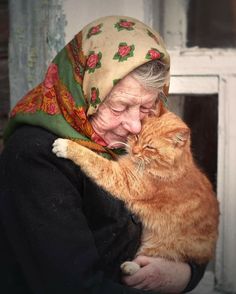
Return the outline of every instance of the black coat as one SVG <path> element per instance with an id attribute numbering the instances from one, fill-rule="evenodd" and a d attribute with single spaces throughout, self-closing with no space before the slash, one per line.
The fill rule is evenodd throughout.
<path id="1" fill-rule="evenodd" d="M 140 245 L 141 225 L 137 218 L 127 210 L 122 202 L 113 198 L 84 175 L 78 167 L 68 160 L 58 158 L 51 152 L 52 144 L 57 137 L 51 133 L 41 128 L 29 126 L 23 126 L 16 130 L 9 140 L 1 156 L 0 169 L 0 293 L 7 294 L 29 293 L 38 294 L 106 293 L 142 293 L 146 292 L 126 287 L 120 284 L 119 266 L 122 262 L 133 258 L 137 249 Z M 192 278 L 186 290 L 190 290 L 199 282 L 205 268 L 192 264 Z"/>

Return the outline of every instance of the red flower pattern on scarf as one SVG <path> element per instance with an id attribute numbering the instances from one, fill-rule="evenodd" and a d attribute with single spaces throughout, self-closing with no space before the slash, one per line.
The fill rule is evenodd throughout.
<path id="1" fill-rule="evenodd" d="M 87 66 L 90 68 L 95 68 L 97 64 L 99 59 L 98 54 L 91 54 L 88 59 L 87 62 Z"/>
<path id="2" fill-rule="evenodd" d="M 127 43 L 123 42 L 121 42 L 118 47 L 118 51 L 115 54 L 113 58 L 115 60 L 119 60 L 117 61 L 122 62 L 126 60 L 130 57 L 132 57 L 134 56 L 133 52 L 134 54 L 135 46 L 133 45 L 127 45 Z"/>
<path id="3" fill-rule="evenodd" d="M 123 30 L 127 30 L 130 31 L 134 30 L 133 25 L 134 27 L 135 23 L 131 21 L 127 21 L 127 19 L 119 19 L 121 20 L 114 25 L 114 26 L 118 31 L 118 32 Z"/>
<path id="4" fill-rule="evenodd" d="M 123 57 L 128 55 L 130 53 L 131 49 L 131 47 L 126 45 L 124 46 L 120 46 L 118 50 L 119 55 Z"/>
<path id="5" fill-rule="evenodd" d="M 100 30 L 100 25 L 98 25 L 94 27 L 91 29 L 91 34 L 97 34 Z"/>
<path id="6" fill-rule="evenodd" d="M 151 55 L 151 59 L 159 59 L 160 57 L 160 53 L 154 50 L 150 50 L 149 53 Z"/>
<path id="7" fill-rule="evenodd" d="M 97 97 L 97 93 L 96 88 L 95 88 L 91 90 L 91 101 L 94 102 L 96 101 Z"/>
<path id="8" fill-rule="evenodd" d="M 124 20 L 119 23 L 119 24 L 121 27 L 128 28 L 132 27 L 134 24 L 133 22 L 129 22 Z"/>
<path id="9" fill-rule="evenodd" d="M 92 36 L 100 34 L 102 32 L 101 29 L 103 25 L 102 23 L 99 24 L 90 28 L 87 34 L 87 37 L 88 39 Z"/>
<path id="10" fill-rule="evenodd" d="M 101 52 L 97 53 L 93 52 L 95 51 L 90 51 L 89 54 L 86 64 L 87 66 L 86 71 L 87 69 L 89 73 L 93 73 L 95 70 L 96 69 L 101 67 L 101 63 L 100 61 L 102 57 L 102 53 Z"/>
<path id="11" fill-rule="evenodd" d="M 163 53 L 162 53 L 158 50 L 155 48 L 151 48 L 147 53 L 145 58 L 149 60 L 161 59 L 163 57 Z"/>
<path id="12" fill-rule="evenodd" d="M 46 76 L 43 83 L 44 87 L 48 89 L 51 89 L 58 80 L 59 80 L 58 69 L 56 64 L 52 63 L 49 67 L 47 71 Z"/>

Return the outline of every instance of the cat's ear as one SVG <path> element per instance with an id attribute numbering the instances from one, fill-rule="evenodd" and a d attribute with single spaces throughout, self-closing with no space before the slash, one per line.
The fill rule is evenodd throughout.
<path id="1" fill-rule="evenodd" d="M 152 109 L 151 110 L 149 114 L 149 116 L 154 117 L 152 116 L 158 117 L 162 115 L 167 112 L 169 111 L 165 108 L 165 107 L 162 101 L 160 100 L 158 100 L 155 104 L 154 108 Z"/>
<path id="2" fill-rule="evenodd" d="M 168 135 L 169 137 L 172 141 L 174 145 L 175 146 L 179 147 L 183 147 L 186 143 L 188 140 L 190 136 L 190 129 L 188 128 L 179 128 L 174 131 L 169 133 Z"/>

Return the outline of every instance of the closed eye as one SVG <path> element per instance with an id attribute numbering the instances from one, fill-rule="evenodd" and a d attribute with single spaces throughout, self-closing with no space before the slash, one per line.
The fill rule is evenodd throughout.
<path id="1" fill-rule="evenodd" d="M 145 147 L 144 148 L 151 150 L 155 150 L 157 149 L 153 146 L 148 144 L 143 146 Z"/>
<path id="2" fill-rule="evenodd" d="M 142 113 L 149 113 L 150 112 L 150 108 L 146 108 L 142 107 L 140 109 Z"/>
<path id="3" fill-rule="evenodd" d="M 114 114 L 122 114 L 120 113 L 124 112 L 125 109 L 111 109 Z"/>

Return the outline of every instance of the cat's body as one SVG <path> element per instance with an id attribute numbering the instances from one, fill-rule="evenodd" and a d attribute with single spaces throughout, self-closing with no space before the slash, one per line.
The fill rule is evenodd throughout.
<path id="1" fill-rule="evenodd" d="M 127 155 L 121 157 L 116 161 L 110 161 L 83 147 L 74 142 L 64 139 L 55 140 L 53 151 L 60 157 L 69 158 L 81 167 L 83 171 L 99 185 L 116 197 L 124 201 L 130 210 L 140 218 L 143 226 L 142 242 L 138 254 L 163 257 L 178 261 L 194 261 L 198 263 L 204 263 L 210 260 L 213 256 L 217 238 L 219 213 L 218 203 L 210 183 L 206 177 L 194 163 L 190 149 L 190 131 L 183 121 L 171 112 L 167 112 L 159 117 L 148 117 L 144 123 L 140 135 L 130 137 L 128 141 L 129 149 Z"/>

